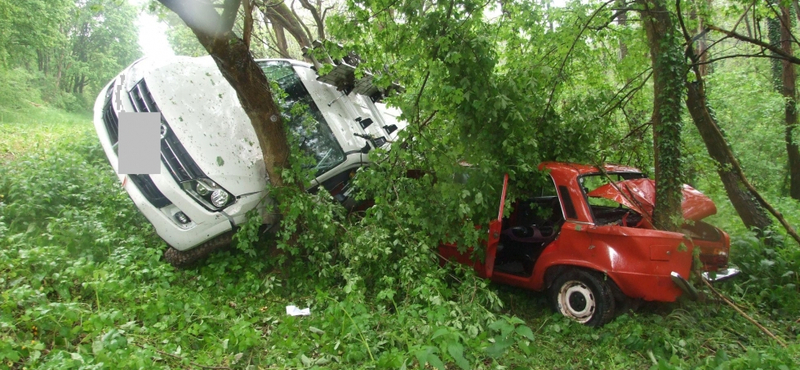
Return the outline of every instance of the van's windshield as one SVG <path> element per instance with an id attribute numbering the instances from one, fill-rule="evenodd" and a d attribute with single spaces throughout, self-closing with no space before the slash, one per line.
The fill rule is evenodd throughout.
<path id="1" fill-rule="evenodd" d="M 276 98 L 280 105 L 284 123 L 299 140 L 301 149 L 315 161 L 309 166 L 315 168 L 318 177 L 346 160 L 342 149 L 320 111 L 290 63 L 281 61 L 264 61 L 259 63 L 269 81 L 276 82 L 286 95 Z"/>

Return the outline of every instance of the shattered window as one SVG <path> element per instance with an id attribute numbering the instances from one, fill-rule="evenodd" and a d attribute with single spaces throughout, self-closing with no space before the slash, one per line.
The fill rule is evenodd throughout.
<path id="1" fill-rule="evenodd" d="M 315 163 L 309 165 L 316 170 L 316 177 L 321 175 L 343 162 L 346 157 L 341 147 L 320 111 L 290 63 L 278 61 L 261 62 L 260 65 L 269 81 L 277 83 L 284 93 L 280 98 L 276 97 L 279 103 L 284 124 L 288 127 L 298 140 L 302 151 L 314 159 Z"/>

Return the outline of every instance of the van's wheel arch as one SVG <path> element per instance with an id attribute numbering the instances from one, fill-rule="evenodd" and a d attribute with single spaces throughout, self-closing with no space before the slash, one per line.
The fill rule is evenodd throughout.
<path id="1" fill-rule="evenodd" d="M 615 311 L 615 297 L 607 276 L 601 273 L 575 267 L 564 267 L 558 272 L 548 290 L 550 300 L 554 310 L 571 319 L 588 326 L 597 327 L 604 325 L 613 319 Z"/>
<path id="2" fill-rule="evenodd" d="M 176 268 L 185 268 L 191 266 L 197 262 L 203 260 L 213 252 L 232 243 L 233 230 L 217 236 L 194 248 L 184 251 L 178 250 L 171 246 L 164 252 L 164 259 Z"/>

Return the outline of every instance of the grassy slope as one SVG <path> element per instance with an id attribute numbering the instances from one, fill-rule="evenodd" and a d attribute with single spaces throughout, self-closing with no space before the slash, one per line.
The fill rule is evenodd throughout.
<path id="1" fill-rule="evenodd" d="M 648 304 L 632 315 L 624 315 L 603 328 L 590 330 L 551 313 L 543 296 L 507 287 L 492 286 L 506 305 L 502 313 L 522 318 L 533 333 L 533 341 L 518 337 L 506 353 L 491 357 L 491 333 L 503 331 L 502 319 L 494 329 L 466 325 L 457 333 L 451 332 L 469 312 L 454 315 L 450 306 L 401 307 L 393 313 L 367 299 L 338 301 L 326 297 L 345 296 L 341 286 L 302 281 L 268 270 L 266 253 L 260 250 L 256 259 L 235 251 L 221 253 L 195 269 L 176 271 L 160 259 L 165 246 L 123 192 L 98 145 L 89 118 L 45 110 L 4 117 L 0 127 L 0 357 L 0 367 L 59 368 L 99 367 L 104 368 L 196 368 L 200 365 L 240 368 L 327 368 L 398 367 L 395 358 L 415 368 L 418 348 L 438 347 L 444 359 L 441 337 L 463 335 L 464 352 L 472 368 L 596 369 L 703 368 L 793 368 L 800 358 L 797 289 L 778 277 L 757 274 L 763 257 L 781 253 L 760 248 L 746 255 L 752 276 L 724 286 L 751 314 L 790 343 L 790 349 L 782 349 L 723 304 L 682 302 L 670 305 Z M 285 316 L 285 305 L 311 306 L 313 316 L 298 318 Z M 448 321 L 448 335 L 432 335 L 440 320 Z M 757 247 L 745 238 L 739 238 L 741 248 Z M 453 289 L 474 289 L 453 283 Z M 771 263 L 780 265 L 781 258 L 770 258 Z M 796 268 L 796 263 L 780 271 Z"/>

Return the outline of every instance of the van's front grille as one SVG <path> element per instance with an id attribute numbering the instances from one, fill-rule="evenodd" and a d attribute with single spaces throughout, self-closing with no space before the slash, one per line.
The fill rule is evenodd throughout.
<path id="1" fill-rule="evenodd" d="M 162 126 L 161 131 L 162 135 L 161 146 L 161 159 L 175 180 L 180 183 L 194 179 L 206 177 L 202 170 L 197 165 L 172 131 L 163 116 L 161 118 Z M 144 79 L 137 83 L 129 93 L 129 97 L 135 111 L 140 112 L 160 112 L 160 111 L 148 88 Z"/>
<path id="2" fill-rule="evenodd" d="M 171 204 L 171 203 L 156 186 L 149 175 L 143 174 L 129 174 L 128 176 L 133 183 L 150 203 L 157 208 L 161 208 Z M 107 130 L 110 141 L 115 148 L 119 140 L 119 124 L 118 115 L 113 106 L 112 102 L 113 92 L 113 86 L 108 91 L 102 113 L 102 119 Z"/>
<path id="3" fill-rule="evenodd" d="M 112 145 L 116 145 L 118 141 L 118 118 L 116 113 L 111 102 L 112 94 L 107 94 L 106 100 L 103 109 L 102 114 L 102 118 L 105 125 Z"/>

